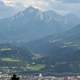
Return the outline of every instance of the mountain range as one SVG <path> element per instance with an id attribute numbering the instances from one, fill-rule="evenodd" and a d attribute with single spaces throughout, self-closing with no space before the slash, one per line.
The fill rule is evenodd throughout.
<path id="1" fill-rule="evenodd" d="M 66 31 L 67 30 L 71 29 L 73 27 L 78 24 L 80 19 L 77 16 L 69 14 L 65 16 L 62 16 L 57 13 L 54 11 L 50 11 L 42 12 L 32 7 L 30 7 L 28 8 L 22 12 L 21 12 L 14 16 L 9 18 L 3 19 L 0 20 L 0 33 L 1 37 L 0 41 L 3 42 L 27 42 L 40 39 L 41 38 L 45 37 L 49 35 L 55 34 L 59 34 Z"/>
<path id="2" fill-rule="evenodd" d="M 41 66 L 43 66 L 42 64 L 45 64 L 47 68 L 45 69 L 55 72 L 54 70 L 58 71 L 57 72 L 61 71 L 60 72 L 68 71 L 66 72 L 74 71 L 72 72 L 78 71 L 77 67 L 79 67 L 80 63 L 80 35 L 79 37 L 80 31 L 80 20 L 76 15 L 72 14 L 68 14 L 64 16 L 60 15 L 54 11 L 48 11 L 42 12 L 32 7 L 30 7 L 28 8 L 22 12 L 19 13 L 14 16 L 8 18 L 2 19 L 0 19 L 0 43 L 4 43 L 4 44 L 0 44 L 0 63 L 3 64 L 5 64 L 2 62 L 7 62 L 10 66 L 10 60 L 12 64 L 20 60 L 24 62 L 26 62 L 26 63 L 25 67 L 27 64 L 27 60 L 29 64 L 27 66 L 29 69 L 29 65 L 41 64 Z M 74 66 L 76 64 L 79 66 Z M 8 44 L 5 44 L 6 42 Z M 30 61 L 31 63 L 31 64 L 29 63 Z M 72 67 L 70 66 L 71 64 L 72 66 Z M 23 65 L 22 62 L 21 64 Z M 14 46 L 15 45 L 17 46 Z M 80 70 L 79 71 L 80 73 Z"/>

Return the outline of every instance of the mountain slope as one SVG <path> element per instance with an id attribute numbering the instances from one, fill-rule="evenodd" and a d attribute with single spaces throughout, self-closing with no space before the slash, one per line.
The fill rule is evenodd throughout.
<path id="1" fill-rule="evenodd" d="M 80 25 L 79 25 L 77 26 L 76 26 L 70 30 L 66 32 L 63 36 L 66 36 L 62 39 L 73 41 L 80 41 L 80 35 L 79 37 L 80 31 Z"/>
<path id="2" fill-rule="evenodd" d="M 29 48 L 31 48 L 34 53 L 37 53 L 45 56 L 49 56 L 53 58 L 58 57 L 62 57 L 60 58 L 64 59 L 62 58 L 67 59 L 67 55 L 68 56 L 68 60 L 70 55 L 73 56 L 76 54 L 79 54 L 80 50 L 80 35 L 79 37 L 80 31 L 80 25 L 77 26 L 68 31 L 63 34 L 61 34 L 54 38 L 54 35 L 43 38 L 39 40 L 34 41 L 27 44 Z"/>

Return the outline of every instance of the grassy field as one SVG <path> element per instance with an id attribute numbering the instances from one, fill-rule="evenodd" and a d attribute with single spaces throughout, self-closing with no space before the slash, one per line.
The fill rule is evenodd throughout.
<path id="1" fill-rule="evenodd" d="M 28 69 L 32 71 L 40 71 L 45 68 L 45 65 L 41 64 L 37 64 L 33 65 L 31 64 L 29 64 L 25 67 Z"/>
<path id="2" fill-rule="evenodd" d="M 11 48 L 0 48 L 0 51 L 11 51 L 13 49 Z"/>
<path id="3" fill-rule="evenodd" d="M 12 58 L 1 58 L 2 61 L 9 62 L 20 62 L 20 60 Z"/>

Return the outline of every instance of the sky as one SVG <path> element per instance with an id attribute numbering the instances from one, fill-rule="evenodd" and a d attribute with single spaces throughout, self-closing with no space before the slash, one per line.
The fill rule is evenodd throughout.
<path id="1" fill-rule="evenodd" d="M 61 14 L 70 13 L 71 12 L 76 14 L 80 13 L 80 0 L 0 0 L 0 2 L 3 2 L 6 7 L 11 7 L 17 10 L 18 11 L 20 11 L 30 6 L 34 7 L 42 11 L 49 10 L 54 10 Z"/>

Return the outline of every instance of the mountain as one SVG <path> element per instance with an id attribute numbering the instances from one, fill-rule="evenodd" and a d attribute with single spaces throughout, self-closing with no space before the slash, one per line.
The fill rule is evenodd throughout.
<path id="1" fill-rule="evenodd" d="M 8 41 L 12 40 L 13 41 L 18 41 L 18 40 L 22 41 L 26 42 L 24 41 L 29 41 L 38 39 L 46 36 L 52 34 L 61 32 L 61 30 L 59 30 L 61 27 L 59 23 L 54 19 L 54 16 L 52 19 L 52 15 L 50 16 L 49 14 L 45 14 L 41 12 L 40 12 L 37 10 L 31 7 L 28 8 L 24 11 L 23 12 L 18 14 L 15 16 L 5 20 L 6 19 L 1 20 L 0 25 L 0 32 L 4 37 L 8 37 L 5 39 Z M 49 20 L 50 19 L 52 20 Z"/>
<path id="2" fill-rule="evenodd" d="M 44 54 L 42 55 L 49 54 L 51 51 L 51 55 L 53 53 L 55 49 L 62 48 L 66 47 L 67 46 L 63 44 L 71 44 L 75 39 L 78 40 L 79 36 L 79 29 L 78 27 L 74 27 L 70 25 L 72 24 L 73 26 L 73 23 L 76 23 L 76 24 L 75 25 L 79 24 L 74 21 L 76 20 L 73 20 L 72 22 L 71 18 L 74 19 L 75 19 L 79 21 L 79 20 L 76 16 L 72 15 L 71 14 L 67 15 L 67 17 L 70 21 L 68 22 L 71 24 L 67 24 L 64 26 L 63 20 L 64 22 L 64 16 L 58 15 L 56 12 L 52 11 L 41 12 L 38 10 L 32 7 L 27 8 L 25 11 L 19 13 L 15 16 L 5 19 L 2 19 L 0 22 L 0 37 L 1 37 L 0 39 L 1 43 L 4 42 L 14 43 L 15 42 L 21 43 L 22 42 L 27 42 L 31 41 L 29 45 L 27 46 L 34 49 L 32 50 L 37 53 Z M 69 31 L 66 31 L 65 27 L 67 27 L 68 27 Z M 72 23 L 69 22 L 71 21 Z M 69 40 L 71 39 L 72 41 Z M 53 52 L 52 50 L 53 48 Z M 70 26 L 67 26 L 68 25 Z"/>
<path id="3" fill-rule="evenodd" d="M 56 34 L 54 35 L 59 34 L 67 30 L 67 25 L 64 24 L 64 17 L 58 14 L 54 11 L 48 11 L 42 12 L 32 7 L 30 7 L 28 8 L 22 12 L 21 12 L 14 16 L 9 18 L 0 20 L 0 34 L 2 35 L 1 42 L 27 42 L 39 39 L 49 35 Z M 69 27 L 68 28 L 69 30 Z"/>

